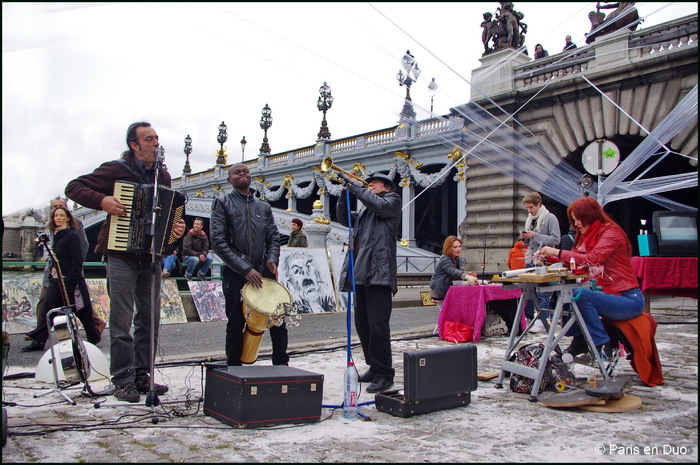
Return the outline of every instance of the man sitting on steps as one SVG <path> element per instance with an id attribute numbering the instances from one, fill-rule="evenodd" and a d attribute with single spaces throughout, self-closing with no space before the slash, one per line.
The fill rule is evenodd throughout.
<path id="1" fill-rule="evenodd" d="M 212 256 L 209 252 L 209 241 L 207 236 L 203 229 L 203 220 L 200 218 L 195 218 L 192 229 L 186 235 L 183 242 L 183 264 L 187 266 L 185 276 L 187 280 L 192 280 L 196 268 L 200 264 L 200 269 L 197 275 L 201 280 L 206 281 L 206 275 L 213 260 Z"/>

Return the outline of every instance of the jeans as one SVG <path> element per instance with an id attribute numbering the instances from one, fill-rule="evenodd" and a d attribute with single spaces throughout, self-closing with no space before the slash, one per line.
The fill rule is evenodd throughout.
<path id="1" fill-rule="evenodd" d="M 201 267 L 199 273 L 206 275 L 213 260 L 212 254 L 207 254 L 205 262 L 202 262 L 198 256 L 185 256 L 183 259 L 183 264 L 187 265 L 186 274 L 187 277 L 192 277 L 197 266 L 201 263 Z"/>
<path id="2" fill-rule="evenodd" d="M 156 295 L 160 296 L 161 276 L 159 271 L 152 276 L 150 257 L 142 261 L 130 260 L 109 256 L 107 260 L 107 288 L 110 300 L 109 328 L 110 332 L 110 369 L 113 385 L 118 386 L 134 381 L 136 375 L 150 373 L 151 364 L 155 359 L 155 351 L 151 346 L 151 322 L 153 322 L 153 342 L 157 347 L 160 321 L 160 311 L 152 312 L 151 303 L 151 289 L 153 277 Z M 132 320 L 134 328 L 133 337 L 131 333 Z"/>
<path id="3" fill-rule="evenodd" d="M 599 291 L 594 291 L 590 289 L 582 289 L 576 302 L 578 306 L 583 320 L 596 346 L 607 343 L 610 339 L 599 317 L 603 316 L 613 320 L 626 320 L 634 318 L 642 314 L 644 306 L 644 299 L 640 288 L 635 288 L 621 292 L 621 295 L 609 294 Z M 583 334 L 580 328 L 576 323 L 567 334 L 567 336 L 575 336 Z M 579 291 L 574 291 L 575 298 Z"/>
<path id="4" fill-rule="evenodd" d="M 222 288 L 225 300 L 227 319 L 225 346 L 228 366 L 242 366 L 241 358 L 243 346 L 243 332 L 245 321 L 242 309 L 241 294 L 242 288 L 247 282 L 245 278 L 224 267 L 223 272 Z M 287 353 L 288 335 L 286 324 L 278 326 L 273 325 L 269 329 L 272 345 L 272 365 L 288 365 L 289 357 Z M 273 278 L 266 268 L 262 273 L 263 277 Z"/>
<path id="5" fill-rule="evenodd" d="M 360 340 L 365 360 L 370 371 L 383 378 L 393 380 L 395 371 L 392 367 L 392 358 L 390 332 L 390 319 L 392 311 L 392 292 L 389 286 L 366 286 L 356 285 L 355 327 Z"/>
<path id="6" fill-rule="evenodd" d="M 546 309 L 550 308 L 551 292 L 535 292 L 538 303 L 540 309 Z M 535 312 L 533 303 L 529 300 L 528 300 L 524 309 L 527 320 L 531 320 L 534 318 Z M 540 317 L 543 321 L 546 319 L 546 315 L 541 313 Z"/>
<path id="7" fill-rule="evenodd" d="M 163 266 L 163 270 L 165 271 L 167 270 L 169 274 L 170 273 L 171 273 L 175 266 L 177 261 L 177 255 L 175 254 L 171 254 L 168 256 L 163 258 L 162 264 Z"/>

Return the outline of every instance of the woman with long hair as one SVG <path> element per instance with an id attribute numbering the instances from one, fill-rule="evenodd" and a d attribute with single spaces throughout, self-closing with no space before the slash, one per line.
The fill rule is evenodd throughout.
<path id="1" fill-rule="evenodd" d="M 24 352 L 39 350 L 43 350 L 48 339 L 51 322 L 46 319 L 46 315 L 50 310 L 67 305 L 71 305 L 74 312 L 81 322 L 85 330 L 88 342 L 95 344 L 100 342 L 101 336 L 92 318 L 93 311 L 86 283 L 82 274 L 83 264 L 83 256 L 79 237 L 77 232 L 75 219 L 67 208 L 59 206 L 52 212 L 49 224 L 49 230 L 54 234 L 53 247 L 53 252 L 58 261 L 66 292 L 69 302 L 65 303 L 59 279 L 57 264 L 51 262 L 51 274 L 43 308 L 44 318 L 41 324 L 27 334 L 32 341 L 29 345 L 22 348 Z"/>
<path id="2" fill-rule="evenodd" d="M 435 268 L 435 270 L 430 282 L 430 294 L 432 299 L 443 300 L 454 281 L 459 280 L 467 281 L 469 285 L 474 285 L 479 283 L 475 272 L 470 273 L 463 271 L 464 265 L 464 261 L 459 257 L 462 249 L 462 242 L 456 235 L 450 235 L 444 240 L 442 254 Z"/>
<path id="3" fill-rule="evenodd" d="M 573 247 L 570 251 L 547 246 L 540 249 L 538 255 L 545 257 L 550 261 L 561 261 L 568 263 L 572 256 L 577 264 L 586 264 L 589 268 L 589 279 L 596 279 L 596 284 L 602 287 L 602 292 L 589 289 L 582 289 L 576 302 L 586 325 L 596 347 L 600 350 L 610 339 L 600 319 L 601 316 L 614 320 L 627 320 L 642 315 L 644 300 L 631 262 L 632 246 L 624 231 L 603 209 L 593 197 L 586 196 L 573 201 L 566 210 L 570 224 L 576 233 Z M 571 344 L 565 351 L 575 356 L 584 353 L 589 349 L 579 327 L 575 324 L 569 334 L 574 336 Z"/>

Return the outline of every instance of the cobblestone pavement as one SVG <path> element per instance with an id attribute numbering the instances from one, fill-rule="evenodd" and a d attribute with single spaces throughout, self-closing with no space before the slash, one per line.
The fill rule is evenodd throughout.
<path id="1" fill-rule="evenodd" d="M 618 365 L 617 374 L 633 376 L 624 393 L 641 397 L 642 408 L 626 413 L 596 413 L 573 408 L 555 409 L 527 400 L 529 396 L 494 387 L 495 380 L 480 381 L 469 405 L 402 419 L 377 410 L 372 404 L 360 408 L 369 421 L 343 419 L 341 409 L 322 408 L 322 422 L 253 429 L 235 429 L 201 413 L 205 376 L 202 364 L 158 363 L 155 381 L 168 383 L 171 392 L 161 397 L 162 404 L 153 411 L 143 403 L 133 404 L 117 403 L 113 397 L 83 397 L 80 386 L 63 391 L 76 400 L 77 406 L 68 405 L 57 392 L 37 398 L 33 397 L 50 387 L 31 378 L 4 379 L 3 400 L 17 404 L 5 406 L 9 417 L 9 438 L 2 452 L 4 462 L 441 462 L 681 462 L 698 463 L 698 346 L 697 308 L 651 310 L 659 324 L 656 337 L 666 384 L 652 388 L 643 384 L 625 359 Z M 342 378 L 346 360 L 345 349 L 325 350 L 326 342 L 299 347 L 289 365 L 324 375 L 323 404 L 331 407 L 342 403 L 343 391 Z M 432 335 L 433 328 L 423 327 L 396 335 L 392 345 L 397 373 L 396 388 L 403 387 L 403 352 L 450 345 Z M 506 347 L 507 336 L 483 338 L 477 345 L 478 372 L 498 370 Z M 576 364 L 576 376 L 583 378 L 596 372 L 590 367 Z M 352 350 L 360 370 L 365 370 L 359 349 Z M 94 392 L 106 387 L 106 380 L 91 383 Z M 527 341 L 544 341 L 544 334 L 528 336 Z M 34 367 L 13 367 L 9 374 L 30 370 Z M 359 402 L 373 401 L 373 397 L 363 391 Z M 119 406 L 95 408 L 96 401 Z"/>

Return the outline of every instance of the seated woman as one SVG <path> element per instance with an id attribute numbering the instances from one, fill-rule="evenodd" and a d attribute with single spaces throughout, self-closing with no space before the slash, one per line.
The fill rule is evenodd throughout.
<path id="1" fill-rule="evenodd" d="M 612 320 L 627 320 L 643 314 L 644 299 L 631 263 L 632 245 L 622 229 L 602 208 L 594 198 L 587 196 L 576 200 L 569 205 L 567 213 L 570 224 L 576 232 L 574 245 L 571 251 L 546 246 L 541 248 L 537 254 L 553 262 L 560 261 L 569 262 L 572 256 L 577 264 L 585 264 L 589 266 L 589 277 L 602 287 L 603 292 L 583 288 L 577 301 L 580 312 L 595 345 L 600 350 L 610 339 L 599 317 L 604 316 Z M 574 335 L 571 345 L 564 351 L 574 356 L 587 352 L 588 346 L 578 325 L 574 325 L 568 335 Z"/>
<path id="2" fill-rule="evenodd" d="M 478 280 L 474 271 L 470 273 L 463 271 L 464 261 L 458 256 L 461 254 L 462 244 L 461 240 L 454 235 L 450 235 L 445 240 L 443 244 L 442 254 L 435 268 L 435 270 L 430 282 L 430 295 L 433 300 L 444 300 L 448 290 L 454 281 L 459 280 L 467 281 L 469 285 L 478 285 Z"/>

